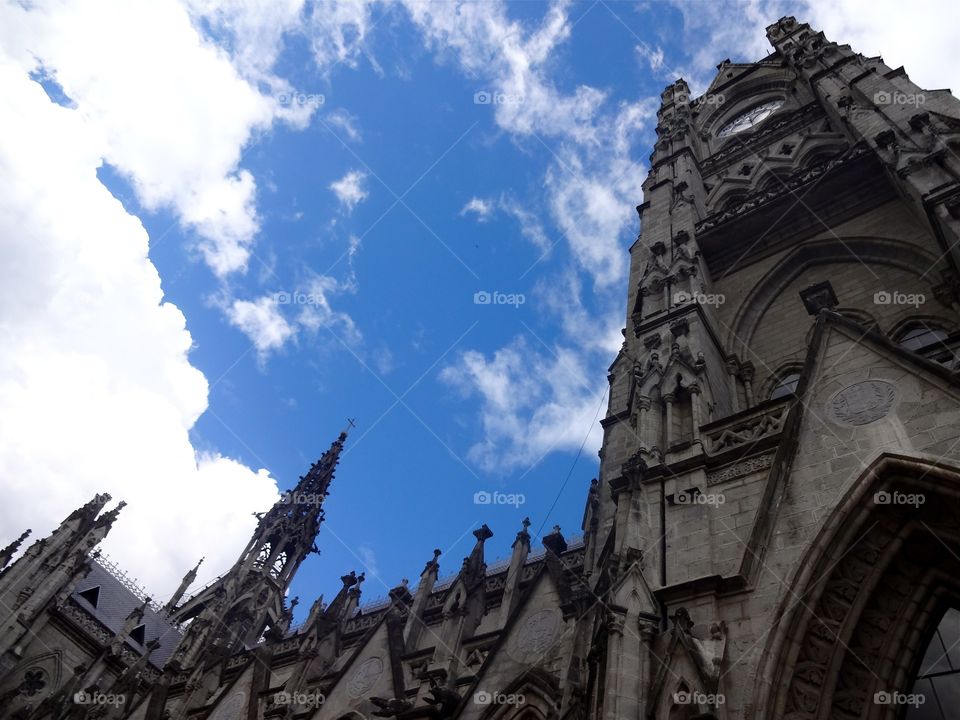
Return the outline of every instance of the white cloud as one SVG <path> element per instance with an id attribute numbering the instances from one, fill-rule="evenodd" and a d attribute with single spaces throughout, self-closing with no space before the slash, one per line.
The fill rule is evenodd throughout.
<path id="1" fill-rule="evenodd" d="M 511 100 L 493 105 L 497 123 L 507 131 L 521 135 L 543 134 L 571 138 L 579 142 L 598 144 L 599 138 L 592 121 L 596 108 L 604 100 L 604 92 L 583 85 L 570 94 L 559 93 L 548 79 L 547 71 L 553 50 L 569 38 L 571 30 L 563 2 L 552 5 L 538 28 L 529 33 L 520 22 L 507 17 L 506 5 L 501 2 L 466 3 L 426 3 L 409 0 L 404 4 L 410 16 L 422 31 L 427 42 L 443 56 L 451 55 L 457 59 L 466 73 L 489 83 L 488 91 L 502 94 Z"/>
<path id="2" fill-rule="evenodd" d="M 550 250 L 551 244 L 537 215 L 512 196 L 502 195 L 499 201 L 499 207 L 506 213 L 511 216 L 519 223 L 521 230 L 521 235 L 542 251 Z"/>
<path id="3" fill-rule="evenodd" d="M 0 504 L 0 534 L 9 539 L 30 526 L 37 537 L 46 535 L 73 509 L 103 490 L 128 503 L 105 543 L 105 550 L 160 598 L 169 593 L 202 553 L 211 576 L 231 565 L 256 525 L 249 512 L 268 508 L 278 497 L 276 484 L 265 470 L 257 471 L 214 452 L 197 453 L 188 434 L 207 406 L 207 380 L 188 360 L 192 340 L 180 309 L 164 300 L 158 274 L 148 257 L 148 234 L 97 179 L 103 128 L 89 122 L 82 112 L 53 105 L 39 85 L 29 80 L 22 64 L 0 53 L 0 125 L 17 141 L 0 144 L 0 231 L 5 261 L 0 266 L 0 424 L 0 477 L 4 478 L 4 503 Z M 88 44 L 79 28 L 60 39 L 63 43 Z"/>
<path id="4" fill-rule="evenodd" d="M 541 250 L 547 250 L 550 244 L 545 231 L 537 215 L 514 197 L 503 193 L 498 199 L 488 199 L 476 197 L 471 198 L 460 211 L 461 217 L 470 214 L 475 215 L 478 222 L 484 223 L 490 220 L 496 211 L 500 210 L 516 220 L 520 226 L 521 235 Z"/>
<path id="5" fill-rule="evenodd" d="M 532 280 L 546 269 L 549 278 L 539 284 L 541 320 L 559 320 L 565 335 L 549 349 L 520 336 L 490 355 L 468 350 L 441 372 L 441 378 L 470 396 L 479 398 L 482 439 L 470 449 L 470 458 L 489 470 L 508 470 L 530 465 L 552 449 L 575 450 L 583 440 L 598 406 L 601 389 L 593 383 L 619 346 L 622 315 L 620 284 L 625 280 L 628 259 L 624 234 L 636 224 L 633 208 L 642 195 L 640 184 L 646 168 L 632 159 L 641 156 L 633 144 L 653 122 L 658 103 L 648 98 L 611 107 L 604 91 L 581 85 L 568 94 L 558 90 L 552 79 L 556 49 L 570 37 L 571 29 L 564 2 L 551 5 L 540 25 L 531 29 L 507 18 L 504 3 L 434 4 L 409 2 L 406 7 L 432 47 L 441 55 L 457 59 L 465 73 L 491 92 L 503 93 L 504 101 L 494 105 L 494 119 L 498 126 L 521 141 L 532 137 L 539 148 L 547 144 L 554 158 L 545 174 L 546 203 L 551 218 L 561 233 L 557 240 L 568 244 L 576 267 L 561 271 L 561 283 L 557 283 L 556 268 L 539 267 Z M 553 247 L 534 210 L 505 194 L 495 205 L 520 223 L 521 234 L 543 252 Z M 604 320 L 589 322 L 581 300 L 578 274 L 584 272 L 592 279 L 596 313 Z M 598 446 L 600 436 L 593 428 L 588 443 L 591 448 Z"/>
<path id="6" fill-rule="evenodd" d="M 357 551 L 360 560 L 364 567 L 364 571 L 368 577 L 375 579 L 380 579 L 380 573 L 375 552 L 369 545 L 363 544 L 358 546 Z"/>
<path id="7" fill-rule="evenodd" d="M 295 333 L 295 329 L 284 319 L 279 310 L 277 296 L 264 296 L 254 301 L 242 300 L 234 300 L 227 310 L 227 315 L 230 322 L 248 336 L 256 348 L 259 357 L 263 360 L 270 352 L 280 349 Z"/>
<path id="8" fill-rule="evenodd" d="M 791 15 L 825 33 L 828 39 L 851 46 L 853 50 L 867 56 L 882 55 L 890 67 L 904 66 L 913 81 L 928 89 L 951 88 L 956 92 L 960 87 L 960 63 L 948 61 L 957 56 L 955 34 L 950 23 L 931 22 L 930 18 L 951 17 L 955 12 L 955 3 L 945 0 L 932 0 L 924 3 L 922 13 L 913 5 L 896 0 L 854 0 L 798 3 L 781 0 L 762 0 L 697 3 L 675 0 L 673 4 L 683 15 L 683 47 L 697 49 L 683 73 L 695 93 L 703 91 L 716 73 L 715 66 L 726 57 L 745 62 L 760 60 L 774 50 L 765 37 L 765 28 L 785 15 Z"/>
<path id="9" fill-rule="evenodd" d="M 950 88 L 955 94 L 960 92 L 960 63 L 958 59 L 955 24 L 951 22 L 939 22 L 937 20 L 956 16 L 956 3 L 945 0 L 928 0 L 919 6 L 894 0 L 847 0 L 843 2 L 811 2 L 806 13 L 792 13 L 798 20 L 808 22 L 816 29 L 822 30 L 829 40 L 851 45 L 852 49 L 867 56 L 882 55 L 886 63 L 893 68 L 903 66 L 913 82 L 926 89 Z"/>
<path id="10" fill-rule="evenodd" d="M 338 293 L 355 291 L 355 286 L 344 285 L 331 276 L 313 275 L 308 283 L 306 294 L 307 301 L 299 312 L 297 323 L 309 331 L 315 332 L 323 328 L 327 329 L 349 346 L 357 346 L 362 340 L 362 334 L 348 313 L 333 310 L 329 298 Z"/>
<path id="11" fill-rule="evenodd" d="M 24 70 L 43 68 L 60 84 L 92 130 L 88 139 L 104 159 L 131 182 L 141 203 L 150 210 L 170 208 L 185 226 L 198 232 L 203 257 L 220 277 L 245 268 L 259 224 L 256 209 L 256 184 L 252 175 L 239 166 L 242 151 L 255 133 L 269 129 L 276 112 L 276 102 L 262 95 L 238 73 L 227 55 L 200 35 L 183 7 L 172 0 L 139 0 L 87 3 L 71 0 L 52 1 L 35 6 L 6 5 L 0 12 L 0 40 Z"/>
<path id="12" fill-rule="evenodd" d="M 304 0 L 273 0 L 268 3 L 256 3 L 245 0 L 183 0 L 193 16 L 208 23 L 220 34 L 228 37 L 230 41 L 220 44 L 226 46 L 232 57 L 235 65 L 244 76 L 270 82 L 276 80 L 272 74 L 272 69 L 283 46 L 284 36 L 299 29 L 303 22 Z"/>
<path id="13" fill-rule="evenodd" d="M 661 47 L 653 48 L 646 44 L 640 44 L 635 47 L 635 51 L 640 59 L 646 62 L 652 72 L 659 73 L 664 67 L 664 52 Z"/>
<path id="14" fill-rule="evenodd" d="M 348 212 L 352 212 L 355 206 L 364 200 L 368 197 L 368 192 L 364 189 L 363 185 L 366 179 L 366 174 L 358 170 L 354 170 L 347 173 L 343 178 L 330 184 L 329 187 L 337 197 L 341 204 Z"/>
<path id="15" fill-rule="evenodd" d="M 331 276 L 310 274 L 305 284 L 293 291 L 284 291 L 262 296 L 254 300 L 232 300 L 225 310 L 229 322 L 245 334 L 250 339 L 257 351 L 258 361 L 262 364 L 273 354 L 298 337 L 301 329 L 313 334 L 322 329 L 327 329 L 341 339 L 348 347 L 357 348 L 364 337 L 349 313 L 333 310 L 330 299 L 335 295 L 356 292 L 357 288 L 355 274 L 352 267 L 353 258 L 359 249 L 359 239 L 351 237 L 348 255 L 351 266 L 350 276 L 343 282 Z"/>
<path id="16" fill-rule="evenodd" d="M 325 124 L 340 128 L 351 142 L 360 142 L 362 138 L 360 132 L 357 128 L 357 119 L 350 113 L 344 109 L 338 109 L 324 116 Z"/>
<path id="17" fill-rule="evenodd" d="M 308 30 L 316 64 L 326 72 L 340 64 L 349 67 L 356 67 L 358 58 L 364 54 L 367 35 L 372 26 L 371 17 L 374 3 L 363 0 L 326 0 L 314 5 L 308 19 Z"/>
<path id="18" fill-rule="evenodd" d="M 600 428 L 593 421 L 601 401 L 603 388 L 578 349 L 556 346 L 542 353 L 522 336 L 487 357 L 474 349 L 463 353 L 455 364 L 445 367 L 440 374 L 441 379 L 458 389 L 466 397 L 480 397 L 483 438 L 469 449 L 468 459 L 488 471 L 507 471 L 531 466 L 553 450 L 577 450 L 589 433 L 588 445 L 591 450 L 598 448 L 601 440 Z"/>
<path id="19" fill-rule="evenodd" d="M 462 217 L 468 214 L 474 214 L 479 222 L 485 222 L 489 220 L 493 213 L 494 209 L 494 204 L 489 200 L 477 197 L 472 197 L 464 206 L 459 213 Z"/>

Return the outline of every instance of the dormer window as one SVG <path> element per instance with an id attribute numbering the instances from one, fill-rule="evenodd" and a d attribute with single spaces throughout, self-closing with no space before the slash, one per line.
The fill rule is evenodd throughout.
<path id="1" fill-rule="evenodd" d="M 98 607 L 100 592 L 100 586 L 98 585 L 78 593 L 78 595 L 95 608 Z"/>
<path id="2" fill-rule="evenodd" d="M 130 639 L 137 643 L 141 645 L 145 645 L 145 625 L 141 624 L 133 629 L 130 633 Z"/>

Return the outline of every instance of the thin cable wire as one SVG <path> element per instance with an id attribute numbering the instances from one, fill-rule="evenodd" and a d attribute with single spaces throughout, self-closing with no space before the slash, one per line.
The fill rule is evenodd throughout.
<path id="1" fill-rule="evenodd" d="M 587 441 L 597 421 L 609 388 L 605 388 L 598 405 L 596 413 L 579 448 L 571 466 L 560 488 L 542 523 L 536 533 L 537 537 L 542 537 L 541 533 L 549 518 L 560 498 L 575 468 Z"/>

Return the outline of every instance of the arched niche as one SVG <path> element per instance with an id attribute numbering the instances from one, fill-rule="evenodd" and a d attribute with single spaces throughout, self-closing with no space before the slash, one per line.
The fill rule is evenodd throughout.
<path id="1" fill-rule="evenodd" d="M 830 270 L 824 270 L 824 279 L 835 280 L 840 267 L 855 264 L 857 268 L 890 268 L 907 273 L 914 278 L 923 278 L 938 263 L 938 257 L 917 245 L 900 239 L 856 236 L 852 237 L 835 237 L 800 244 L 782 256 L 771 269 L 764 274 L 739 304 L 728 327 L 725 341 L 728 352 L 754 362 L 762 361 L 751 354 L 751 350 L 756 344 L 757 331 L 765 315 L 795 280 L 813 266 L 838 266 Z M 799 297 L 796 297 L 797 308 L 802 310 Z"/>
<path id="2" fill-rule="evenodd" d="M 760 662 L 750 720 L 824 720 L 828 718 L 860 718 L 864 720 L 899 720 L 902 706 L 877 701 L 878 694 L 910 693 L 929 640 L 946 609 L 960 603 L 960 468 L 925 459 L 886 454 L 867 467 L 836 506 L 804 554 L 786 585 Z"/>

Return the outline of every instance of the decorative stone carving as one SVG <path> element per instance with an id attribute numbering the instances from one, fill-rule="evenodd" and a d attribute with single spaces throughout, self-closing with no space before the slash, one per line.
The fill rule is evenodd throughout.
<path id="1" fill-rule="evenodd" d="M 247 698 L 246 694 L 243 690 L 239 690 L 232 695 L 217 707 L 215 711 L 210 716 L 210 720 L 233 720 L 246 714 L 246 704 Z"/>
<path id="2" fill-rule="evenodd" d="M 740 447 L 774 435 L 780 432 L 788 411 L 788 405 L 784 404 L 770 409 L 766 412 L 758 414 L 731 425 L 713 431 L 706 435 L 706 444 L 709 454 L 715 454 L 733 448 Z"/>
<path id="3" fill-rule="evenodd" d="M 558 635 L 561 624 L 561 616 L 558 610 L 550 608 L 538 611 L 527 618 L 524 622 L 509 649 L 510 656 L 519 663 L 532 664 L 538 662 L 554 643 Z"/>
<path id="4" fill-rule="evenodd" d="M 707 472 L 706 479 L 708 485 L 714 485 L 748 475 L 768 468 L 772 465 L 773 453 L 769 453 L 764 455 L 756 456 L 715 471 Z"/>
<path id="5" fill-rule="evenodd" d="M 348 694 L 352 699 L 357 699 L 365 695 L 374 685 L 380 677 L 384 668 L 384 664 L 382 659 L 378 657 L 371 657 L 360 664 L 353 673 L 347 687 Z"/>
<path id="6" fill-rule="evenodd" d="M 741 202 L 732 207 L 723 209 L 710 215 L 696 225 L 696 232 L 701 233 L 711 230 L 725 222 L 732 220 L 782 197 L 796 194 L 796 190 L 807 184 L 817 180 L 833 168 L 852 162 L 871 151 L 864 143 L 850 148 L 834 157 L 808 168 L 801 168 L 786 178 L 776 188 L 762 188 L 746 195 Z"/>
<path id="7" fill-rule="evenodd" d="M 841 424 L 860 426 L 880 420 L 889 413 L 896 399 L 896 387 L 893 383 L 882 380 L 869 380 L 850 385 L 833 395 L 829 402 L 829 410 L 833 418 Z"/>

